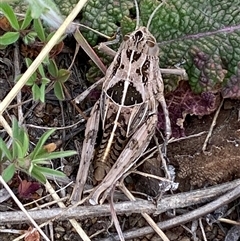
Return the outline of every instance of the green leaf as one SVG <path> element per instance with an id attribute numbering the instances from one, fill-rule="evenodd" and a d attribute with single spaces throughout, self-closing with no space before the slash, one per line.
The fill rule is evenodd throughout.
<path id="1" fill-rule="evenodd" d="M 31 1 L 33 0 L 27 0 L 31 8 L 33 18 L 37 18 L 36 19 L 41 17 L 47 25 L 53 27 L 51 28 L 57 29 L 63 22 L 63 17 L 60 12 L 57 5 L 51 0 L 45 1 L 47 0 L 41 1 L 43 0 L 37 0 Z"/>
<path id="2" fill-rule="evenodd" d="M 30 45 L 34 43 L 36 41 L 37 33 L 35 32 L 29 32 L 27 35 L 23 36 L 22 41 L 23 39 L 23 41 L 26 45 Z"/>
<path id="3" fill-rule="evenodd" d="M 1 45 L 0 43 L 0 50 L 3 50 L 7 48 L 7 45 Z"/>
<path id="4" fill-rule="evenodd" d="M 31 174 L 34 167 L 34 165 L 32 161 L 28 161 L 30 162 L 28 164 L 30 165 L 25 165 L 25 167 L 23 171 L 24 171 L 29 174 Z M 31 160 L 27 158 L 26 158 L 26 160 Z"/>
<path id="5" fill-rule="evenodd" d="M 240 61 L 240 54 L 235 54 L 240 52 L 239 44 L 240 32 L 240 15 L 239 2 L 235 0 L 230 1 L 226 0 L 221 1 L 221 5 L 218 0 L 212 0 L 208 2 L 202 1 L 198 1 L 194 2 L 189 0 L 172 0 L 170 4 L 165 4 L 160 7 L 152 20 L 150 27 L 150 31 L 154 36 L 159 44 L 161 55 L 161 67 L 173 66 L 176 64 L 181 64 L 181 67 L 185 68 L 189 77 L 189 83 L 194 92 L 199 93 L 205 91 L 214 91 L 224 86 L 226 81 L 234 74 L 234 69 Z M 157 1 L 143 0 L 140 3 L 141 18 L 145 26 L 148 20 L 149 15 L 158 5 Z"/>
<path id="6" fill-rule="evenodd" d="M 49 57 L 50 59 L 49 55 L 49 53 L 44 59 L 42 62 L 43 64 L 47 66 L 49 63 Z"/>
<path id="7" fill-rule="evenodd" d="M 42 84 L 46 85 L 51 82 L 51 80 L 45 77 L 41 79 Z"/>
<path id="8" fill-rule="evenodd" d="M 6 160 L 6 157 L 5 159 L 1 148 L 0 146 L 0 163 L 3 162 L 7 161 Z"/>
<path id="9" fill-rule="evenodd" d="M 39 100 L 41 95 L 41 91 L 38 85 L 37 84 L 33 84 L 32 86 L 32 90 L 33 100 L 37 101 L 38 100 Z"/>
<path id="10" fill-rule="evenodd" d="M 136 27 L 136 21 L 131 19 L 131 18 L 125 16 L 121 21 L 121 27 L 123 36 L 125 36 L 125 35 L 130 33 L 134 31 Z"/>
<path id="11" fill-rule="evenodd" d="M 9 4 L 2 2 L 0 4 L 0 12 L 1 10 L 6 18 L 7 18 L 11 25 L 13 29 L 17 30 L 18 32 L 19 28 L 19 25 L 16 15 L 15 15 L 13 10 L 11 6 Z"/>
<path id="12" fill-rule="evenodd" d="M 66 176 L 63 172 L 51 169 L 52 168 L 38 166 L 36 168 L 38 172 L 42 173 L 44 175 L 50 175 L 64 177 Z M 34 168 L 35 170 L 35 167 Z"/>
<path id="13" fill-rule="evenodd" d="M 54 93 L 56 97 L 60 100 L 64 100 L 65 98 L 65 97 L 62 84 L 61 83 L 57 81 L 56 83 L 55 81 L 54 88 Z"/>
<path id="14" fill-rule="evenodd" d="M 39 74 L 40 72 L 41 77 L 45 77 L 45 72 L 42 64 L 40 64 L 38 68 Z"/>
<path id="15" fill-rule="evenodd" d="M 40 172 L 38 168 L 39 168 L 38 166 L 34 166 L 29 174 L 31 176 L 40 182 L 44 184 L 46 183 L 46 177 Z"/>
<path id="16" fill-rule="evenodd" d="M 36 159 L 32 160 L 32 164 L 35 165 L 35 164 L 40 165 L 49 165 L 50 163 L 49 159 L 45 158 L 40 158 L 42 157 L 38 158 L 38 156 Z M 41 156 L 41 154 L 37 155 L 40 156 Z"/>
<path id="17" fill-rule="evenodd" d="M 2 176 L 5 181 L 6 182 L 10 181 L 12 178 L 16 170 L 14 163 L 11 164 L 3 171 Z"/>
<path id="18" fill-rule="evenodd" d="M 31 85 L 35 84 L 37 78 L 37 74 L 35 71 L 30 78 L 28 80 L 26 84 L 28 86 L 33 86 Z"/>
<path id="19" fill-rule="evenodd" d="M 29 138 L 27 133 L 22 126 L 19 131 L 19 139 L 21 142 L 22 154 L 22 158 L 26 156 L 29 148 Z"/>
<path id="20" fill-rule="evenodd" d="M 34 29 L 36 32 L 39 39 L 43 42 L 47 41 L 46 40 L 45 32 L 43 28 L 41 20 L 38 18 L 39 19 L 34 19 L 33 25 L 34 23 Z"/>
<path id="21" fill-rule="evenodd" d="M 61 69 L 58 71 L 58 75 L 57 80 L 58 81 L 62 83 L 66 82 L 69 78 L 71 73 L 71 72 L 65 69 Z"/>
<path id="22" fill-rule="evenodd" d="M 68 16 L 71 12 L 76 4 L 77 4 L 79 0 L 61 1 L 63 0 L 56 0 L 54 1 L 60 10 L 63 15 Z"/>
<path id="23" fill-rule="evenodd" d="M 0 139 L 0 148 L 5 156 L 7 157 L 9 161 L 12 161 L 13 159 L 12 155 L 9 149 L 6 144 L 2 139 L 1 137 Z"/>
<path id="24" fill-rule="evenodd" d="M 16 157 L 14 157 L 18 159 L 19 157 L 20 159 L 24 157 L 23 149 L 22 144 L 19 140 L 14 140 L 14 144 L 16 149 Z"/>
<path id="25" fill-rule="evenodd" d="M 20 35 L 19 32 L 7 32 L 1 36 L 0 37 L 0 41 L 1 45 L 9 45 L 14 43 L 18 40 Z"/>
<path id="26" fill-rule="evenodd" d="M 29 68 L 33 61 L 29 58 L 25 58 L 25 62 L 28 68 Z"/>
<path id="27" fill-rule="evenodd" d="M 25 17 L 22 23 L 20 28 L 21 30 L 25 30 L 30 24 L 32 20 L 31 13 L 31 12 L 30 8 L 28 8 L 26 13 L 25 16 Z"/>
<path id="28" fill-rule="evenodd" d="M 40 96 L 39 100 L 43 103 L 45 102 L 45 91 L 46 85 L 45 84 L 41 84 L 40 89 Z"/>
<path id="29" fill-rule="evenodd" d="M 223 0 L 220 2 L 217 0 L 206 1 L 176 0 L 172 0 L 163 4 L 154 15 L 150 25 L 149 30 L 156 39 L 160 50 L 160 63 L 162 68 L 167 68 L 177 66 L 186 69 L 191 89 L 196 93 L 200 93 L 208 91 L 218 91 L 226 86 L 237 89 L 240 84 L 240 80 L 232 86 L 236 75 L 236 69 L 240 68 L 238 64 L 240 61 L 240 47 L 239 43 L 240 35 L 240 9 L 238 0 Z M 128 5 L 128 1 L 114 0 L 103 1 L 89 0 L 83 11 L 82 23 L 88 23 L 88 26 L 111 36 L 116 30 L 117 21 L 121 24 L 121 31 L 124 33 L 128 32 L 134 26 L 134 20 L 131 20 L 130 11 L 134 4 Z M 139 2 L 140 17 L 143 26 L 147 26 L 149 18 L 161 1 L 153 0 L 142 0 L 137 2 Z M 86 31 L 85 36 L 93 45 L 97 42 L 98 36 L 90 31 Z M 165 85 L 172 86 L 176 86 L 176 81 L 171 79 L 165 80 Z M 240 92 L 228 93 L 228 96 L 234 96 L 240 99 Z M 116 14 L 119 10 L 121 14 Z"/>
<path id="30" fill-rule="evenodd" d="M 46 42 L 50 42 L 49 41 L 55 33 L 55 31 L 53 31 L 49 33 L 46 39 Z"/>
<path id="31" fill-rule="evenodd" d="M 86 22 L 90 28 L 96 29 L 100 32 L 105 34 L 109 36 L 113 36 L 118 28 L 118 24 L 124 16 L 130 16 L 130 9 L 134 7 L 133 1 L 127 0 L 123 1 L 119 0 L 111 0 L 105 1 L 89 0 L 87 4 L 82 11 L 82 23 L 86 24 Z M 98 35 L 92 32 L 87 30 L 88 31 L 83 31 L 83 35 L 84 35 L 91 45 L 95 45 L 98 39 Z"/>
<path id="32" fill-rule="evenodd" d="M 58 69 L 56 64 L 54 60 L 50 59 L 49 62 L 48 68 L 48 72 L 54 77 L 56 78 L 58 74 Z"/>
<path id="33" fill-rule="evenodd" d="M 31 15 L 33 19 L 37 19 L 40 18 L 40 17 L 43 12 L 45 8 L 44 4 L 39 3 L 39 1 L 38 0 L 34 1 L 30 0 L 27 2 L 29 3 L 29 7 L 31 11 Z"/>
<path id="34" fill-rule="evenodd" d="M 43 151 L 43 146 L 49 137 L 54 133 L 55 129 L 50 129 L 52 130 L 49 130 L 42 135 L 33 151 L 30 155 L 32 160 L 36 159 L 36 158 L 39 154 L 40 153 Z"/>
<path id="35" fill-rule="evenodd" d="M 13 159 L 16 159 L 18 157 L 19 153 L 19 142 L 18 144 L 19 138 L 18 134 L 19 132 L 19 128 L 20 128 L 18 124 L 18 122 L 16 118 L 13 118 L 12 123 L 12 131 L 13 135 L 12 150 Z"/>
<path id="36" fill-rule="evenodd" d="M 58 152 L 46 153 L 43 154 L 38 156 L 38 158 L 35 158 L 33 161 L 34 164 L 41 164 L 39 163 L 43 164 L 42 162 L 46 160 L 52 160 L 52 159 L 68 157 L 74 155 L 78 154 L 77 153 L 76 151 L 71 151 L 71 150 L 69 151 L 62 151 Z"/>

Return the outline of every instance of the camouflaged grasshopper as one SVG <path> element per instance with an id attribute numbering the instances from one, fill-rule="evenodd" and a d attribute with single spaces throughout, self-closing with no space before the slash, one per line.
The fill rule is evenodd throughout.
<path id="1" fill-rule="evenodd" d="M 111 188 L 124 173 L 131 168 L 148 146 L 155 132 L 157 121 L 158 105 L 160 103 L 164 112 L 166 125 L 165 134 L 165 146 L 171 134 L 171 128 L 168 111 L 164 97 L 164 86 L 161 73 L 159 66 L 159 47 L 153 35 L 148 31 L 148 27 L 138 27 L 135 31 L 125 37 L 119 48 L 113 61 L 107 70 L 105 77 L 92 87 L 93 89 L 98 83 L 103 83 L 101 97 L 94 105 L 87 123 L 85 133 L 80 164 L 76 182 L 71 199 L 75 202 L 80 200 L 87 177 L 90 164 L 94 160 L 95 178 L 100 184 L 91 192 L 90 204 L 97 204 L 101 194 L 107 194 Z M 100 120 L 101 119 L 103 134 L 101 143 L 95 154 L 95 146 Z M 87 95 L 88 91 L 82 95 L 77 100 L 78 102 Z M 148 25 L 149 26 L 151 20 L 151 16 Z"/>

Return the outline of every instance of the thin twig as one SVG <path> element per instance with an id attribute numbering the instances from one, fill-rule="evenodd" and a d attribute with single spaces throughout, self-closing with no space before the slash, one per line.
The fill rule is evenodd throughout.
<path id="1" fill-rule="evenodd" d="M 240 226 L 240 222 L 238 221 L 236 221 L 224 218 L 220 218 L 219 220 L 218 218 L 218 221 L 226 223 L 233 225 L 237 225 Z"/>
<path id="2" fill-rule="evenodd" d="M 175 227 L 179 225 L 183 224 L 201 217 L 215 210 L 225 204 L 227 204 L 233 201 L 239 197 L 240 195 L 240 185 L 236 186 L 233 190 L 213 201 L 195 210 L 190 212 L 173 218 L 166 221 L 161 222 L 157 223 L 160 228 L 164 230 L 167 229 Z M 136 230 L 128 231 L 124 233 L 125 240 L 126 239 L 130 239 L 135 238 L 141 236 L 145 236 L 153 232 L 153 229 L 150 227 L 147 227 L 143 228 L 139 228 Z M 115 235 L 110 238 L 102 239 L 99 241 L 111 241 L 113 237 L 114 240 L 119 240 L 117 236 Z"/>
<path id="3" fill-rule="evenodd" d="M 115 189 L 115 184 L 111 190 L 110 195 L 110 206 L 111 216 L 116 229 L 119 237 L 121 241 L 125 241 L 124 236 L 123 238 L 123 233 L 120 226 L 119 221 L 117 217 L 116 210 L 115 212 L 114 206 L 114 202 L 113 198 Z"/>
<path id="4" fill-rule="evenodd" d="M 151 178 L 162 181 L 163 182 L 167 182 L 172 183 L 174 182 L 170 180 L 162 177 L 160 177 L 156 175 L 151 174 L 143 172 L 137 171 L 134 170 L 134 171 L 128 173 L 132 173 L 136 174 L 149 178 Z"/>
<path id="5" fill-rule="evenodd" d="M 204 142 L 202 149 L 203 152 L 206 152 L 207 145 L 210 137 L 211 137 L 213 130 L 214 126 L 215 127 L 217 119 L 221 109 L 224 99 L 223 98 L 215 114 L 211 125 L 207 136 Z"/>
<path id="6" fill-rule="evenodd" d="M 148 214 L 144 212 L 141 213 L 141 214 L 145 219 L 148 223 L 159 236 L 160 237 L 164 240 L 162 241 L 171 241 L 168 238 L 156 224 Z M 135 197 L 131 194 L 124 184 L 122 183 L 120 186 L 120 188 L 127 197 L 132 201 L 136 201 Z"/>
<path id="7" fill-rule="evenodd" d="M 208 241 L 207 240 L 204 228 L 202 222 L 202 218 L 199 218 L 199 223 L 200 227 L 203 237 L 204 241 Z"/>
<path id="8" fill-rule="evenodd" d="M 156 136 L 157 135 L 154 135 L 154 139 L 158 150 L 158 153 L 161 159 L 163 168 L 164 168 L 165 176 L 168 180 L 169 178 L 169 182 L 171 180 L 171 176 L 168 170 L 167 163 L 166 164 L 166 159 L 163 155 L 161 148 L 158 142 L 158 140 Z M 165 155 L 167 154 L 165 153 L 164 153 Z"/>
<path id="9" fill-rule="evenodd" d="M 75 219 L 69 219 L 69 221 L 78 233 L 81 238 L 85 241 L 91 241 L 87 235 Z M 50 184 L 47 182 L 45 185 L 45 186 L 48 191 L 52 196 L 54 199 L 55 200 L 59 200 L 58 205 L 62 208 L 66 208 L 65 204 L 64 203 L 60 201 L 60 198 Z"/>

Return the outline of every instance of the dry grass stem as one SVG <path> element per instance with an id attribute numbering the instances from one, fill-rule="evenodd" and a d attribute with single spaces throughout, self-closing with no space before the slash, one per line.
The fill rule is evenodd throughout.
<path id="1" fill-rule="evenodd" d="M 224 101 L 224 100 L 223 98 L 215 114 L 211 125 L 207 136 L 204 142 L 202 149 L 203 152 L 206 152 L 207 145 L 210 137 L 211 137 L 214 127 L 215 127 L 218 116 Z"/>

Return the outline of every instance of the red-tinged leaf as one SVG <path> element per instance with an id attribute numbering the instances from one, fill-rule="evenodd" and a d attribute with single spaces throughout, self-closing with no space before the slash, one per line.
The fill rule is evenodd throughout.
<path id="1" fill-rule="evenodd" d="M 32 198 L 32 195 L 40 188 L 40 184 L 37 182 L 29 182 L 25 180 L 24 180 L 19 184 L 18 191 L 20 197 L 26 199 Z"/>
<path id="2" fill-rule="evenodd" d="M 239 99 L 240 97 L 240 63 L 239 63 L 235 71 L 236 74 L 231 76 L 227 82 L 227 83 L 224 88 L 223 88 L 221 93 L 222 93 L 223 98 Z"/>
<path id="3" fill-rule="evenodd" d="M 38 231 L 37 230 L 31 231 L 34 229 L 31 227 L 29 227 L 28 231 L 28 235 L 27 233 L 24 239 L 24 241 L 40 241 L 40 235 Z"/>
<path id="4" fill-rule="evenodd" d="M 172 133 L 173 137 L 180 137 L 185 135 L 184 130 L 184 124 L 185 118 L 187 114 L 201 116 L 208 115 L 214 111 L 215 111 L 219 104 L 220 100 L 219 95 L 211 92 L 204 92 L 201 94 L 196 94 L 191 91 L 189 84 L 185 81 L 181 81 L 177 89 L 171 93 L 167 94 L 165 98 L 167 103 L 172 129 Z M 163 112 L 160 108 L 158 116 L 159 120 L 158 123 L 158 127 L 163 130 L 165 125 L 164 116 Z"/>

